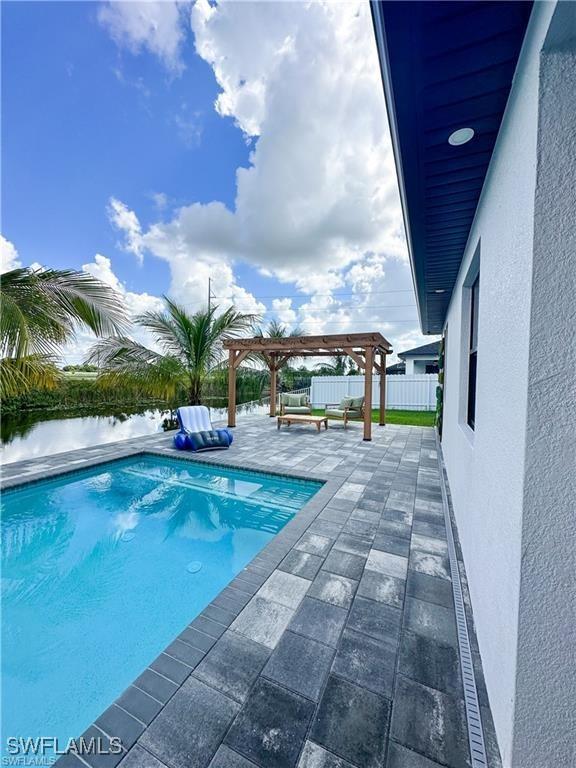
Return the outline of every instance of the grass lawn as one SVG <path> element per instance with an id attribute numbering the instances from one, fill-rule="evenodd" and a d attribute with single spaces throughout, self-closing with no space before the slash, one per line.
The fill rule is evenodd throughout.
<path id="1" fill-rule="evenodd" d="M 387 423 L 420 426 L 434 426 L 435 422 L 435 411 L 394 410 L 386 410 L 386 419 Z M 379 414 L 378 410 L 372 410 L 372 422 L 377 423 L 379 419 Z M 314 409 L 312 414 L 320 416 L 324 415 L 324 409 Z"/>

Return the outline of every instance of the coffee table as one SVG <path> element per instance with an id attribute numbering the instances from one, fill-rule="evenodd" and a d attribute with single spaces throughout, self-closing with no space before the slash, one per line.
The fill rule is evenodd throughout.
<path id="1" fill-rule="evenodd" d="M 280 429 L 281 424 L 286 424 L 289 426 L 292 424 L 305 424 L 307 423 L 316 425 L 318 431 L 319 433 L 323 422 L 326 430 L 328 429 L 328 421 L 327 417 L 302 414 L 285 414 L 277 417 L 277 428 Z"/>

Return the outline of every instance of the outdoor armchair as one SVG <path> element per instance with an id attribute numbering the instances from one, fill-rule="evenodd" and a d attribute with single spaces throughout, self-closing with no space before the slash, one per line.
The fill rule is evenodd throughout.
<path id="1" fill-rule="evenodd" d="M 359 419 L 363 419 L 364 415 L 364 397 L 346 397 L 341 400 L 339 404 L 326 404 L 325 416 L 330 419 L 340 419 L 344 421 L 344 426 L 346 429 L 348 420 Z"/>
<path id="2" fill-rule="evenodd" d="M 177 409 L 177 417 L 180 429 L 174 438 L 174 446 L 180 450 L 191 450 L 195 452 L 210 450 L 227 449 L 233 441 L 233 435 L 227 428 L 214 429 L 211 421 L 208 408 L 204 406 L 186 406 Z"/>
<path id="3" fill-rule="evenodd" d="M 280 396 L 280 415 L 297 414 L 307 415 L 311 414 L 311 408 L 309 399 L 307 394 L 282 393 Z"/>

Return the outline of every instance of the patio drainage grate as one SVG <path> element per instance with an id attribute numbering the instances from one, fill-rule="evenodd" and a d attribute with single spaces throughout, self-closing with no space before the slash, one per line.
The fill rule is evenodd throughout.
<path id="1" fill-rule="evenodd" d="M 441 484 L 450 565 L 456 618 L 457 631 L 464 691 L 464 700 L 466 712 L 472 768 L 487 768 L 488 764 L 486 753 L 482 723 L 478 698 L 466 617 L 461 583 L 445 481 L 441 449 L 436 435 L 437 453 Z"/>

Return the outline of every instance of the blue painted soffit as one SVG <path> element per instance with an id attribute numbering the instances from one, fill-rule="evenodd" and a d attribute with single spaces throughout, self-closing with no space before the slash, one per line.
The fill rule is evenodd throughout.
<path id="1" fill-rule="evenodd" d="M 398 174 L 413 275 L 422 330 L 426 334 L 441 333 L 449 303 L 505 108 L 533 2 L 383 2 L 372 0 L 371 5 Z M 472 140 L 462 146 L 451 146 L 447 139 L 454 131 L 468 126 L 476 132 Z"/>

